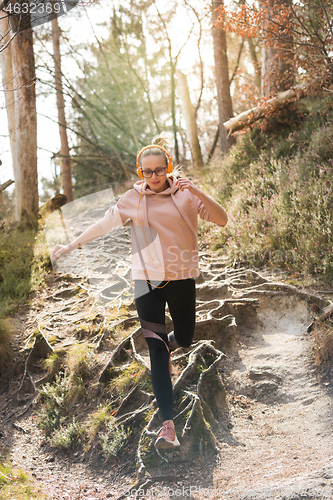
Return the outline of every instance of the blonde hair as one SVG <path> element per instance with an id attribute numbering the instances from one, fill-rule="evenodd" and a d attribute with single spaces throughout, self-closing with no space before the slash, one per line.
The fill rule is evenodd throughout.
<path id="1" fill-rule="evenodd" d="M 150 147 L 141 153 L 139 160 L 140 166 L 142 158 L 152 155 L 161 156 L 165 158 L 166 164 L 167 166 L 168 162 L 168 158 L 164 151 L 158 148 L 156 148 Z M 165 149 L 167 149 L 167 147 L 170 143 L 170 141 L 168 137 L 165 133 L 166 132 L 162 132 L 161 134 L 154 137 L 152 141 L 151 145 L 155 145 L 163 147 Z"/>

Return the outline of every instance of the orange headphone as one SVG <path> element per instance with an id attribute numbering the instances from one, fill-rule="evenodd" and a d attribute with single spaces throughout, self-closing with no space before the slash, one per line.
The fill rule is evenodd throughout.
<path id="1" fill-rule="evenodd" d="M 173 167 L 172 159 L 170 155 L 166 149 L 161 146 L 157 145 L 149 145 L 145 147 L 137 154 L 136 164 L 137 172 L 140 178 L 143 178 L 143 176 L 140 165 L 139 160 L 142 153 L 146 150 L 150 148 L 157 148 L 161 150 L 166 154 L 168 159 L 167 166 L 167 173 L 172 173 Z"/>

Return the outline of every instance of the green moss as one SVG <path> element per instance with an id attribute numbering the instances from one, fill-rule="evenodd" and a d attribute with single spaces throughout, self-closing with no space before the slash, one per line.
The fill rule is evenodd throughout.
<path id="1" fill-rule="evenodd" d="M 157 457 L 154 449 L 150 447 L 151 439 L 150 437 L 146 436 L 142 437 L 141 446 L 142 458 L 146 467 L 149 467 L 156 466 Z"/>
<path id="2" fill-rule="evenodd" d="M 191 459 L 195 459 L 198 455 L 204 451 L 208 452 L 214 448 L 216 440 L 215 436 L 208 421 L 204 417 L 200 410 L 196 409 L 192 418 L 191 427 L 191 434 L 192 440 L 191 447 L 186 458 Z"/>

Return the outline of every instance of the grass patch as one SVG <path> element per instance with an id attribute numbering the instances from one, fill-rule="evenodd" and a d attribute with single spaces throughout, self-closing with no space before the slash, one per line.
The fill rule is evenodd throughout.
<path id="1" fill-rule="evenodd" d="M 70 347 L 67 355 L 66 362 L 67 371 L 70 373 L 71 380 L 72 382 L 80 380 L 84 382 L 88 380 L 92 377 L 92 371 L 94 366 L 94 362 L 92 348 L 86 343 L 82 343 L 80 344 L 76 344 Z"/>
<path id="2" fill-rule="evenodd" d="M 14 468 L 0 456 L 0 500 L 46 500 L 46 495 L 41 492 L 36 486 L 30 477 L 25 472 L 20 469 Z"/>
<path id="3" fill-rule="evenodd" d="M 147 375 L 146 370 L 135 361 L 133 361 L 125 368 L 120 372 L 111 369 L 109 375 L 112 377 L 114 371 L 115 378 L 110 381 L 107 388 L 107 392 L 114 396 L 124 396 L 131 390 L 134 385 L 139 383 L 142 389 L 144 389 L 149 392 L 152 392 L 152 388 L 151 381 L 150 377 Z"/>
<path id="4" fill-rule="evenodd" d="M 113 456 L 113 457 L 117 456 L 127 443 L 128 439 L 130 433 L 121 425 L 116 425 L 113 418 L 106 422 L 106 431 L 99 433 L 99 439 L 104 456 L 108 458 L 108 457 Z"/>
<path id="5" fill-rule="evenodd" d="M 106 424 L 113 418 L 110 413 L 110 407 L 108 404 L 104 406 L 102 404 L 98 409 L 88 420 L 85 425 L 88 440 L 87 451 L 93 443 L 99 431 L 101 431 Z"/>
<path id="6" fill-rule="evenodd" d="M 44 284 L 47 271 L 50 262 L 49 257 L 49 252 L 46 243 L 44 230 L 41 228 L 37 234 L 36 231 L 29 229 L 23 231 L 17 229 L 7 232 L 4 230 L 0 231 L 0 316 L 5 317 L 9 315 L 20 305 L 25 303 L 30 293 L 36 290 Z"/>
<path id="7" fill-rule="evenodd" d="M 40 426 L 45 432 L 47 436 L 51 436 L 55 431 L 64 425 L 73 407 L 80 401 L 80 403 L 84 402 L 88 395 L 86 385 L 93 377 L 93 373 L 94 361 L 91 347 L 88 344 L 84 343 L 71 346 L 65 358 L 63 360 L 63 351 L 51 354 L 45 362 L 45 366 L 52 375 L 63 363 L 63 368 L 61 372 L 56 375 L 54 383 L 47 383 L 42 387 L 41 392 L 43 407 L 40 416 Z M 65 431 L 61 430 L 57 439 L 61 440 Z"/>
<path id="8" fill-rule="evenodd" d="M 55 431 L 50 439 L 50 443 L 55 447 L 65 450 L 77 448 L 82 446 L 85 436 L 85 431 L 81 426 L 76 420 L 74 416 L 72 416 L 72 422 L 67 425 L 66 427 L 60 426 L 60 428 Z"/>

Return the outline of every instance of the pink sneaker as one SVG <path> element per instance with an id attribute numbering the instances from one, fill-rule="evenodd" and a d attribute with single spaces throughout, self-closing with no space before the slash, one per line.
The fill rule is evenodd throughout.
<path id="1" fill-rule="evenodd" d="M 171 421 L 165 421 L 163 424 L 163 428 L 159 434 L 157 439 L 155 443 L 155 448 L 160 449 L 170 449 L 175 447 L 180 446 L 180 444 L 177 438 L 174 427 L 173 426 L 170 422 Z"/>

